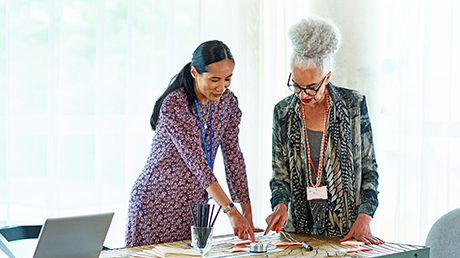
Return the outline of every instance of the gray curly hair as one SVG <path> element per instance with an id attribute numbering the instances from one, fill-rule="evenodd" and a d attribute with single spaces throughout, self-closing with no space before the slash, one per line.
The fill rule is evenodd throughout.
<path id="1" fill-rule="evenodd" d="M 299 22 L 291 26 L 288 32 L 288 37 L 291 39 L 293 50 L 291 57 L 291 68 L 294 66 L 299 66 L 304 69 L 316 67 L 322 68 L 325 73 L 333 70 L 333 54 L 337 51 L 340 46 L 341 40 L 340 30 L 331 22 L 315 16 L 303 19 Z"/>

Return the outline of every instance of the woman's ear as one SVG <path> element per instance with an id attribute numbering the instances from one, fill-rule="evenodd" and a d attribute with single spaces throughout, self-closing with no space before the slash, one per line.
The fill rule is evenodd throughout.
<path id="1" fill-rule="evenodd" d="M 325 84 L 328 84 L 330 80 L 332 73 L 332 71 L 330 71 L 327 75 Z"/>
<path id="2" fill-rule="evenodd" d="M 198 74 L 198 73 L 195 67 L 193 66 L 191 66 L 191 71 L 190 71 L 193 78 L 196 79 L 196 78 Z"/>

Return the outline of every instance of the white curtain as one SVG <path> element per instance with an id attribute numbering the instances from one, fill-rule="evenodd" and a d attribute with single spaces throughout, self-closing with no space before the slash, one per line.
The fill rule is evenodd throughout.
<path id="1" fill-rule="evenodd" d="M 268 181 L 271 174 L 271 117 L 274 104 L 285 94 L 286 66 L 285 28 L 287 19 L 297 20 L 305 16 L 306 4 L 300 1 L 287 4 L 277 1 L 242 0 L 236 1 L 218 1 L 180 0 L 176 1 L 126 0 L 0 0 L 0 122 L 0 225 L 42 223 L 48 217 L 64 216 L 111 211 L 116 212 L 105 244 L 111 246 L 123 246 L 127 204 L 133 182 L 142 170 L 148 155 L 153 134 L 149 125 L 149 118 L 155 101 L 171 79 L 191 57 L 191 53 L 201 42 L 212 39 L 222 39 L 231 49 L 236 60 L 232 90 L 238 95 L 243 115 L 241 130 L 241 147 L 245 156 L 256 225 L 265 227 L 264 217 L 270 212 Z M 223 234 L 232 233 L 228 220 L 221 214 L 216 233 Z M 221 159 L 218 155 L 215 171 L 222 185 L 226 184 Z M 285 16 L 288 5 L 298 16 Z"/>
<path id="2" fill-rule="evenodd" d="M 458 161 L 460 138 L 460 103 L 457 99 L 460 93 L 460 86 L 455 76 L 460 74 L 460 2 L 453 0 L 392 0 L 383 2 L 382 67 L 382 81 L 380 95 L 381 110 L 380 115 L 379 161 L 380 183 L 380 206 L 377 212 L 377 217 L 379 222 L 376 226 L 380 234 L 388 240 L 405 243 L 424 244 L 430 227 L 440 216 L 453 209 L 460 207 L 460 192 L 458 186 L 460 179 L 460 169 Z"/>
<path id="3" fill-rule="evenodd" d="M 117 247 L 123 244 L 128 197 L 133 183 L 145 164 L 153 134 L 148 123 L 154 102 L 173 76 L 190 58 L 192 52 L 199 43 L 211 39 L 219 39 L 228 44 L 237 61 L 231 88 L 238 96 L 243 114 L 240 137 L 247 168 L 255 225 L 265 227 L 265 218 L 270 212 L 268 181 L 271 175 L 271 131 L 273 106 L 288 93 L 286 86 L 290 49 L 286 34 L 289 26 L 308 15 L 308 1 L 217 0 L 109 0 L 0 0 L 0 225 L 10 224 L 41 223 L 48 217 L 74 215 L 110 211 L 116 212 L 106 241 L 107 245 Z M 458 4 L 454 1 L 392 1 L 383 4 L 382 79 L 380 101 L 378 160 L 380 175 L 380 205 L 373 224 L 374 233 L 389 241 L 423 244 L 427 231 L 436 218 L 460 204 L 459 195 L 455 185 L 459 178 L 459 168 L 456 162 L 460 116 L 456 112 L 460 104 L 453 99 L 460 92 L 452 76 L 459 71 L 459 33 Z M 228 219 L 222 215 L 218 218 L 216 234 L 231 233 Z M 221 158 L 218 154 L 215 172 L 222 185 L 226 185 Z"/>

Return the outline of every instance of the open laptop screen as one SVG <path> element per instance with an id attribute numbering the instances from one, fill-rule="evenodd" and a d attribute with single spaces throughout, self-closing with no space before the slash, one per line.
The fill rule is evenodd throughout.
<path id="1" fill-rule="evenodd" d="M 64 257 L 71 258 L 98 258 L 100 253 L 114 213 L 108 213 L 60 218 L 53 218 L 47 219 L 41 230 L 37 246 L 34 253 L 33 258 L 60 258 Z"/>

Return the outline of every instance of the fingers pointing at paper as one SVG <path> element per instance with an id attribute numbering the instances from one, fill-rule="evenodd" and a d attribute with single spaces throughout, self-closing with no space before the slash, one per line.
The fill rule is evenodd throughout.
<path id="1" fill-rule="evenodd" d="M 288 214 L 286 205 L 282 203 L 281 203 L 277 205 L 273 208 L 273 213 L 266 218 L 267 226 L 266 231 L 265 229 L 264 235 L 268 234 L 271 231 L 275 231 L 279 234 L 280 230 L 284 228 L 284 224 L 286 221 Z"/>
<path id="2" fill-rule="evenodd" d="M 253 242 L 255 240 L 254 232 L 253 228 L 252 223 L 248 222 L 248 220 L 235 208 L 228 211 L 227 214 L 234 232 L 234 235 L 243 240 L 247 240 L 249 236 Z"/>

